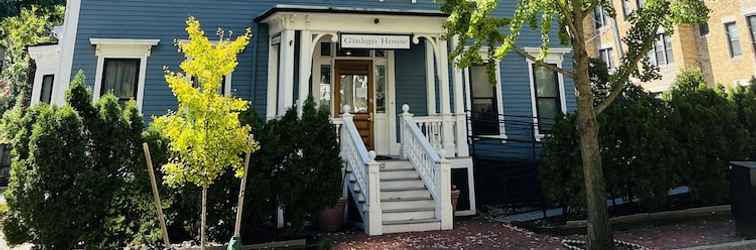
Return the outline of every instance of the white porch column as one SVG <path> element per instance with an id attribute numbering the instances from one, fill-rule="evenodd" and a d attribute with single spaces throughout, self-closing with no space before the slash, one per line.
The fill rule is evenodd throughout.
<path id="1" fill-rule="evenodd" d="M 266 119 L 269 120 L 275 119 L 277 114 L 277 92 L 278 82 L 277 73 L 279 64 L 278 63 L 278 59 L 279 55 L 278 51 L 277 46 L 280 46 L 280 37 L 271 37 L 269 43 L 268 52 L 269 50 L 268 61 L 268 73 L 266 109 Z"/>
<path id="2" fill-rule="evenodd" d="M 435 52 L 432 42 L 426 39 L 424 43 L 425 44 L 426 62 L 426 85 L 427 95 L 426 93 L 427 101 L 427 109 L 428 115 L 432 115 L 437 113 L 436 104 L 436 85 L 435 72 L 436 72 L 434 64 Z"/>
<path id="3" fill-rule="evenodd" d="M 310 84 L 309 80 L 312 73 L 313 47 L 312 35 L 311 31 L 306 30 L 302 30 L 300 38 L 300 45 L 299 49 L 300 53 L 299 72 L 299 91 L 298 96 L 297 107 L 298 115 L 301 116 L 303 112 L 303 107 L 305 102 L 309 95 L 309 90 Z"/>
<path id="4" fill-rule="evenodd" d="M 278 108 L 277 115 L 282 116 L 293 104 L 293 87 L 294 65 L 296 62 L 294 61 L 295 31 L 293 30 L 285 30 L 281 32 L 281 39 L 279 60 L 280 70 L 279 68 L 278 91 Z"/>
<path id="5" fill-rule="evenodd" d="M 443 117 L 443 147 L 447 157 L 454 157 L 456 150 L 454 143 L 454 131 L 453 127 L 454 123 L 454 118 L 451 112 L 450 105 L 451 100 L 449 87 L 448 50 L 447 41 L 443 39 L 437 38 L 436 57 L 440 89 L 440 110 Z"/>
<path id="6" fill-rule="evenodd" d="M 464 99 L 465 94 L 463 90 L 464 83 L 463 76 L 463 70 L 453 61 L 454 79 L 453 77 L 454 95 L 454 109 L 456 120 L 456 151 L 458 157 L 465 157 L 469 156 L 469 146 L 467 143 L 467 126 Z M 452 51 L 459 46 L 457 39 L 452 39 Z"/>

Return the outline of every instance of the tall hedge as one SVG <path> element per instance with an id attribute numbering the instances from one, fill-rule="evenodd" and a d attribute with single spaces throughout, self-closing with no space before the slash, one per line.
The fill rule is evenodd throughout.
<path id="1" fill-rule="evenodd" d="M 602 134 L 600 141 L 607 190 L 611 196 L 629 200 L 638 199 L 644 209 L 651 211 L 663 209 L 670 207 L 668 194 L 671 189 L 680 186 L 689 186 L 692 200 L 700 204 L 716 204 L 727 199 L 727 182 L 726 173 L 728 161 L 750 159 L 756 151 L 756 94 L 753 86 L 739 88 L 731 95 L 720 89 L 707 88 L 701 71 L 680 72 L 673 89 L 661 97 L 644 91 L 640 87 L 630 86 L 618 101 L 599 117 Z M 582 185 L 582 172 L 574 119 L 574 115 L 570 114 L 558 121 L 552 133 L 545 142 L 543 162 L 540 167 L 542 185 L 548 199 L 567 209 L 568 216 L 582 216 L 584 200 Z"/>
<path id="2" fill-rule="evenodd" d="M 93 104 L 81 72 L 71 83 L 66 93 L 67 103 L 61 107 L 54 107 L 43 104 L 33 107 L 14 121 L 13 159 L 9 189 L 5 193 L 9 206 L 9 218 L 2 227 L 12 245 L 29 242 L 47 249 L 70 249 L 76 247 L 96 249 L 126 247 L 138 235 L 156 229 L 142 227 L 150 205 L 142 201 L 148 201 L 148 193 L 144 191 L 146 176 L 141 149 L 143 122 L 133 101 L 122 107 L 113 95 L 105 95 Z"/>

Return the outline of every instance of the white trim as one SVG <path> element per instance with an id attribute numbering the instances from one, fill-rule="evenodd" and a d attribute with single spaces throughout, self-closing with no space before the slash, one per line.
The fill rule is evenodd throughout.
<path id="1" fill-rule="evenodd" d="M 32 89 L 31 104 L 38 104 L 40 100 L 43 78 L 47 75 L 53 75 L 57 79 L 57 75 L 60 57 L 59 45 L 48 45 L 46 46 L 37 46 L 29 47 L 28 49 L 30 57 L 33 59 L 36 66 L 36 69 L 33 81 Z M 51 95 L 51 102 L 56 99 L 55 96 Z M 55 79 L 53 82 L 53 88 L 55 88 Z"/>
<path id="2" fill-rule="evenodd" d="M 468 195 L 468 201 L 471 209 L 465 210 L 459 210 L 455 212 L 455 216 L 472 216 L 477 214 L 475 189 L 474 170 L 474 166 L 471 157 L 467 157 L 463 158 L 459 158 L 449 159 L 451 162 L 451 169 L 467 169 Z"/>
<path id="3" fill-rule="evenodd" d="M 60 47 L 61 51 L 58 71 L 54 80 L 53 92 L 52 94 L 53 98 L 51 101 L 53 104 L 62 105 L 65 100 L 64 94 L 71 78 L 76 40 L 81 4 L 81 0 L 67 0 L 64 17 L 63 36 L 60 40 Z"/>
<path id="4" fill-rule="evenodd" d="M 431 42 L 425 39 L 424 46 L 425 50 L 426 80 L 426 91 L 427 111 L 429 115 L 437 113 L 436 102 L 436 81 L 435 62 L 433 48 Z"/>
<path id="5" fill-rule="evenodd" d="M 533 67 L 534 63 L 531 59 L 527 59 L 527 63 L 529 75 L 529 79 L 531 96 L 531 107 L 533 116 L 535 137 L 536 141 L 540 141 L 546 136 L 540 133 L 538 125 L 538 119 L 536 99 Z M 561 107 L 561 111 L 566 114 L 566 101 L 564 83 L 564 78 L 562 73 L 558 73 L 558 81 Z M 545 61 L 543 62 L 551 64 L 555 64 L 559 67 L 562 67 L 562 61 L 561 60 L 557 61 Z"/>
<path id="6" fill-rule="evenodd" d="M 278 47 L 280 44 L 280 36 L 271 36 L 268 49 L 269 53 L 268 58 L 267 91 L 266 104 L 266 120 L 271 120 L 275 118 L 277 113 L 277 102 L 278 94 L 277 96 L 278 82 L 278 68 L 279 64 L 278 62 L 279 58 Z M 279 42 L 276 44 L 272 43 L 277 39 Z"/>
<path id="7" fill-rule="evenodd" d="M 157 39 L 123 39 L 101 38 L 90 38 L 90 44 L 95 45 L 116 45 L 121 46 L 132 45 L 136 46 L 140 45 L 145 46 L 157 46 L 161 40 Z"/>
<path id="8" fill-rule="evenodd" d="M 89 42 L 96 46 L 97 66 L 93 96 L 94 101 L 99 100 L 101 92 L 104 63 L 105 59 L 140 59 L 140 64 L 136 102 L 137 102 L 137 107 L 141 112 L 143 107 L 145 82 L 147 71 L 147 60 L 151 53 L 151 48 L 159 43 L 159 40 L 151 39 L 140 40 L 136 39 L 107 39 L 91 38 Z"/>
<path id="9" fill-rule="evenodd" d="M 720 18 L 722 24 L 731 23 L 735 23 L 737 22 L 737 18 L 734 16 L 725 16 Z"/>
<path id="10" fill-rule="evenodd" d="M 495 89 L 497 101 L 497 111 L 498 115 L 502 118 L 499 125 L 499 132 L 502 139 L 507 139 L 505 122 L 506 118 L 503 117 L 504 113 L 503 98 L 502 84 L 501 75 L 501 65 L 500 60 L 495 60 Z M 466 110 L 472 110 L 471 95 L 471 78 L 470 67 L 464 69 L 464 83 L 466 99 Z M 487 46 L 482 46 L 478 52 L 483 60 L 488 60 L 489 50 L 490 48 Z M 469 50 L 469 46 L 465 48 Z"/>
<path id="11" fill-rule="evenodd" d="M 387 79 L 388 79 L 386 89 L 387 87 L 387 109 L 389 132 L 389 154 L 394 155 L 399 155 L 401 146 L 398 141 L 397 136 L 397 121 L 396 98 L 396 92 L 395 85 L 396 87 L 395 72 L 396 67 L 395 62 L 395 51 L 387 51 L 386 55 L 387 59 L 387 72 L 388 70 Z"/>
<path id="12" fill-rule="evenodd" d="M 389 34 L 445 34 L 445 30 L 443 26 L 447 18 L 440 16 L 417 16 L 361 14 L 339 13 L 305 13 L 294 11 L 277 12 L 262 20 L 261 23 L 268 23 L 270 26 L 269 33 L 273 34 L 288 30 L 332 31 L 336 30 L 347 33 L 364 33 Z M 378 23 L 373 22 L 378 19 Z"/>

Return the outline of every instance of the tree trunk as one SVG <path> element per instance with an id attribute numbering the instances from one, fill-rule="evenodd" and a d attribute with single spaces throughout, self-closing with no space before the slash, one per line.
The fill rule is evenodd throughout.
<path id="1" fill-rule="evenodd" d="M 207 210 L 206 212 L 207 206 L 207 187 L 203 187 L 202 192 L 202 198 L 201 219 L 201 226 L 200 230 L 201 242 L 201 248 L 202 250 L 206 250 L 207 242 L 207 233 L 206 235 L 207 227 Z"/>
<path id="2" fill-rule="evenodd" d="M 614 248 L 608 216 L 607 200 L 600 152 L 599 135 L 599 127 L 594 107 L 592 90 L 589 75 L 589 59 L 585 49 L 585 40 L 582 36 L 583 32 L 582 25 L 583 15 L 579 13 L 575 16 L 576 35 L 574 43 L 575 81 L 578 94 L 577 128 L 580 138 L 580 146 L 582 159 L 588 218 L 587 236 L 589 248 L 593 250 L 610 250 Z"/>

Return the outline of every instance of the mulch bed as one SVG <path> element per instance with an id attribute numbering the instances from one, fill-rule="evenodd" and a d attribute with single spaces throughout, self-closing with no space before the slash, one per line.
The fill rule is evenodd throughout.
<path id="1" fill-rule="evenodd" d="M 364 249 L 368 250 L 389 249 L 485 249 L 561 249 L 561 238 L 539 235 L 504 224 L 477 220 L 456 221 L 454 230 L 410 233 L 390 234 L 381 236 L 369 237 L 365 233 L 358 232 L 326 235 L 323 237 L 334 242 L 334 249 L 339 250 Z"/>
<path id="2" fill-rule="evenodd" d="M 362 249 L 564 249 L 561 245 L 561 239 L 584 239 L 583 235 L 573 235 L 560 237 L 543 234 L 537 234 L 505 224 L 479 219 L 470 219 L 456 222 L 454 231 L 441 231 L 393 234 L 371 237 L 361 232 L 353 232 L 323 235 L 323 239 L 328 239 L 334 243 L 333 249 L 341 250 Z M 744 240 L 736 236 L 734 223 L 729 216 L 715 216 L 688 220 L 655 224 L 625 226 L 615 229 L 615 239 L 638 244 L 651 249 L 673 249 L 716 244 Z"/>

